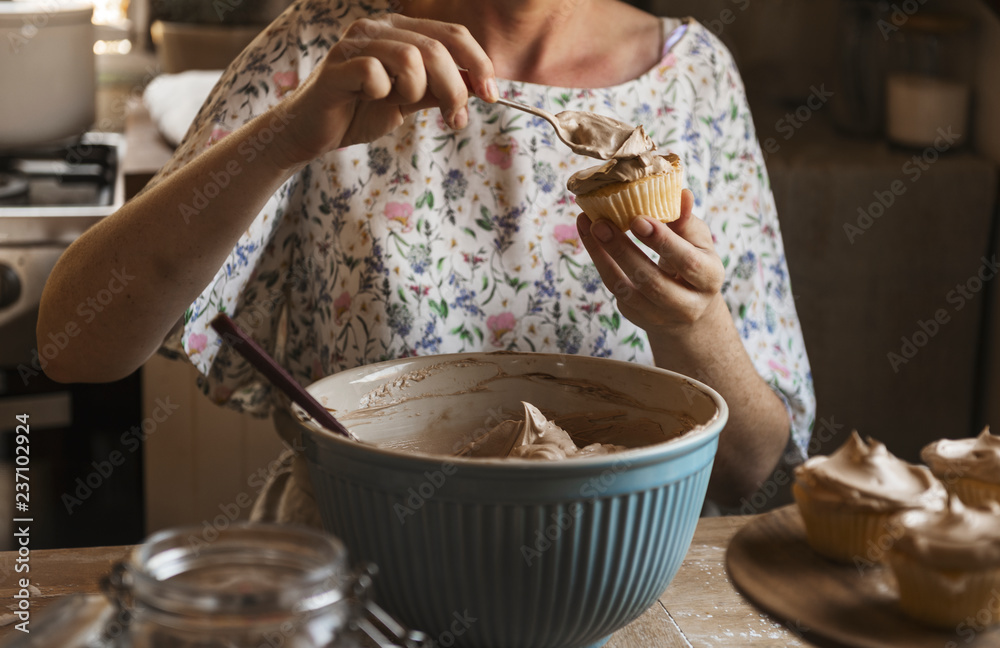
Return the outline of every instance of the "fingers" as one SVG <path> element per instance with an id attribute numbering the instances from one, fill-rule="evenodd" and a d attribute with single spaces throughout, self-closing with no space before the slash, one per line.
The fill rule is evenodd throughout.
<path id="1" fill-rule="evenodd" d="M 714 248 L 714 241 L 710 230 L 705 222 L 693 216 L 692 211 L 694 203 L 694 194 L 689 190 L 684 188 L 681 198 L 681 216 L 675 221 L 668 224 L 670 229 L 676 233 L 682 238 L 702 249 L 707 250 Z"/>
<path id="2" fill-rule="evenodd" d="M 661 273 L 654 263 L 643 253 L 616 227 L 610 226 L 605 220 L 593 224 L 585 214 L 579 214 L 577 224 L 581 239 L 589 253 L 603 281 L 619 302 L 620 309 L 627 306 L 643 310 L 651 308 L 654 296 L 666 299 L 665 295 L 654 295 L 659 291 L 656 285 L 668 283 L 664 281 L 658 281 Z M 622 264 L 619 259 L 628 256 L 633 257 L 633 262 Z M 607 241 L 600 241 L 608 233 L 612 237 Z M 682 296 L 679 292 L 672 297 L 680 299 Z M 643 264 L 638 256 L 646 260 Z"/>
<path id="3" fill-rule="evenodd" d="M 442 42 L 415 32 L 390 27 L 385 33 L 386 37 L 411 44 L 419 51 L 422 64 L 426 72 L 428 92 L 434 97 L 446 122 L 455 128 L 463 128 L 468 122 L 467 104 L 469 97 L 468 91 L 457 64 L 449 50 Z"/>
<path id="4" fill-rule="evenodd" d="M 383 97 L 389 102 L 406 106 L 407 113 L 431 105 L 439 106 L 446 122 L 455 128 L 463 128 L 468 122 L 469 90 L 459 68 L 468 69 L 470 86 L 488 100 L 495 100 L 497 95 L 492 63 L 465 27 L 395 15 L 380 20 L 364 19 L 351 24 L 337 48 L 347 60 L 357 57 L 371 57 L 382 63 L 393 85 L 392 91 Z"/>
<path id="5" fill-rule="evenodd" d="M 335 75 L 331 75 L 334 84 L 343 90 L 360 94 L 363 99 L 374 100 L 385 99 L 388 103 L 401 104 L 411 104 L 421 100 L 427 92 L 427 80 L 424 68 L 420 61 L 419 51 L 411 45 L 389 41 L 377 41 L 370 44 L 365 51 L 366 55 L 353 58 L 339 65 Z"/>
<path id="6" fill-rule="evenodd" d="M 492 103 L 500 96 L 496 85 L 494 65 L 483 49 L 464 25 L 412 18 L 394 13 L 390 18 L 390 22 L 401 29 L 411 30 L 436 40 L 445 45 L 457 65 L 467 71 L 471 87 L 477 96 Z"/>
<path id="7" fill-rule="evenodd" d="M 705 293 L 714 293 L 720 291 L 724 278 L 724 269 L 712 243 L 711 232 L 705 223 L 690 214 L 689 209 L 681 218 L 668 225 L 652 219 L 643 218 L 648 228 L 633 226 L 632 231 L 641 242 L 660 255 L 660 266 L 698 291 Z M 672 227 L 675 223 L 679 224 L 676 229 Z"/>
<path id="8" fill-rule="evenodd" d="M 680 303 L 687 299 L 691 290 L 707 294 L 714 294 L 720 290 L 724 279 L 724 269 L 712 243 L 711 232 L 705 223 L 691 214 L 689 198 L 682 210 L 682 217 L 669 226 L 657 220 L 643 217 L 633 222 L 631 230 L 637 239 L 660 256 L 659 264 L 655 263 L 623 233 L 605 221 L 591 224 L 586 217 L 578 219 L 578 226 L 583 240 L 606 284 L 613 289 L 616 283 L 624 285 L 626 281 L 655 302 Z M 689 236 L 694 240 L 686 239 L 682 234 Z"/>
<path id="9" fill-rule="evenodd" d="M 592 221 L 584 214 L 579 214 L 577 218 L 577 227 L 585 247 L 588 251 L 604 283 L 614 294 L 616 285 L 631 286 L 631 282 L 602 245 L 594 242 L 595 234 Z"/>

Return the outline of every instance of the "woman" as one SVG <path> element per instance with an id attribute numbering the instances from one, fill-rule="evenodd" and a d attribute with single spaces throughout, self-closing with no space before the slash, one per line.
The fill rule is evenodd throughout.
<path id="1" fill-rule="evenodd" d="M 722 434 L 709 495 L 733 505 L 767 479 L 786 447 L 798 455 L 808 442 L 814 408 L 810 373 L 792 300 L 772 196 L 738 74 L 726 49 L 701 25 L 652 16 L 615 0 L 406 0 L 402 3 L 298 0 L 225 73 L 169 165 L 143 193 L 71 245 L 53 272 L 43 298 L 38 331 L 40 340 L 67 321 L 80 295 L 94 294 L 122 266 L 135 278 L 46 370 L 57 381 L 107 381 L 134 371 L 164 343 L 188 358 L 206 375 L 205 390 L 217 401 L 262 415 L 274 399 L 267 385 L 207 328 L 214 314 L 225 309 L 304 384 L 346 367 L 411 354 L 500 349 L 577 352 L 655 364 L 696 377 L 717 389 L 730 405 L 730 421 Z M 670 226 L 642 218 L 631 229 L 640 246 L 613 227 L 579 216 L 563 184 L 573 171 L 595 163 L 559 145 L 547 124 L 491 103 L 501 94 L 553 109 L 592 110 L 644 125 L 660 149 L 679 153 L 686 166 L 684 215 Z"/>

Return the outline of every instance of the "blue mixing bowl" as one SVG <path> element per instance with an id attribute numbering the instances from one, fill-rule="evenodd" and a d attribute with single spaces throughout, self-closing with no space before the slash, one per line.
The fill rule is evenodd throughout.
<path id="1" fill-rule="evenodd" d="M 379 565 L 378 601 L 401 621 L 436 638 L 440 645 L 476 648 L 578 648 L 601 645 L 609 635 L 641 615 L 665 591 L 688 550 L 703 503 L 719 437 L 728 415 L 727 405 L 715 391 L 687 377 L 660 369 L 593 357 L 544 354 L 482 353 L 417 357 L 366 366 L 332 375 L 308 389 L 366 444 L 357 444 L 320 429 L 311 419 L 301 424 L 307 461 L 325 527 L 344 541 L 353 557 Z M 523 400 L 556 417 L 582 412 L 609 422 L 601 439 L 629 445 L 656 439 L 660 442 L 614 454 L 555 462 L 446 456 L 522 410 Z"/>

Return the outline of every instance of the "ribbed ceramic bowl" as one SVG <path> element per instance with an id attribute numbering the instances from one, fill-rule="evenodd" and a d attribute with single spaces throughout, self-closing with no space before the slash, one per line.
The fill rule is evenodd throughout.
<path id="1" fill-rule="evenodd" d="M 302 425 L 306 456 L 325 527 L 344 541 L 353 557 L 377 563 L 381 571 L 376 588 L 378 601 L 399 620 L 438 639 L 440 644 L 484 648 L 576 648 L 601 645 L 609 635 L 641 615 L 665 591 L 687 552 L 704 499 L 720 432 L 729 415 L 725 402 L 711 388 L 675 373 L 623 362 L 579 356 L 498 353 L 429 356 L 386 362 L 339 373 L 316 382 L 308 389 L 363 441 L 385 447 L 353 443 L 322 430 L 312 422 Z M 627 442 L 632 430 L 654 431 L 671 440 L 611 455 L 555 462 L 521 460 L 461 459 L 446 456 L 503 420 L 521 413 L 523 399 L 549 413 L 600 412 L 630 421 L 617 438 Z"/>

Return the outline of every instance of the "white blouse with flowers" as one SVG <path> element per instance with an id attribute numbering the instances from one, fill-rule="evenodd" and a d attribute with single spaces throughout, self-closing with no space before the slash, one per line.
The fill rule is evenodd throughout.
<path id="1" fill-rule="evenodd" d="M 436 109 L 416 113 L 394 132 L 371 143 L 335 150 L 305 167 L 272 196 L 205 291 L 194 302 L 164 346 L 187 357 L 203 375 L 202 387 L 214 401 L 263 416 L 276 401 L 269 385 L 217 337 L 208 324 L 217 312 L 227 312 L 304 385 L 345 368 L 412 355 L 499 350 L 576 353 L 652 364 L 646 333 L 621 316 L 579 239 L 574 220 L 579 211 L 565 185 L 570 174 L 595 162 L 571 153 L 543 120 L 472 98 L 469 127 L 459 132 L 446 127 Z M 694 22 L 663 19 L 667 41 L 662 61 L 637 79 L 609 88 L 575 89 L 499 80 L 501 95 L 551 110 L 593 111 L 644 126 L 661 151 L 678 153 L 685 167 L 685 185 L 695 193 L 695 214 L 708 222 L 727 272 L 722 292 L 753 364 L 789 408 L 793 442 L 804 452 L 816 412 L 812 380 L 793 300 L 773 196 L 738 72 L 728 51 L 707 29 Z M 389 11 L 388 1 L 299 0 L 262 34 L 223 75 L 164 174 L 170 172 L 275 103 L 307 77 L 347 26 L 358 18 Z M 252 142 L 241 144 L 237 165 L 258 153 Z M 187 203 L 176 218 L 197 218 Z"/>

